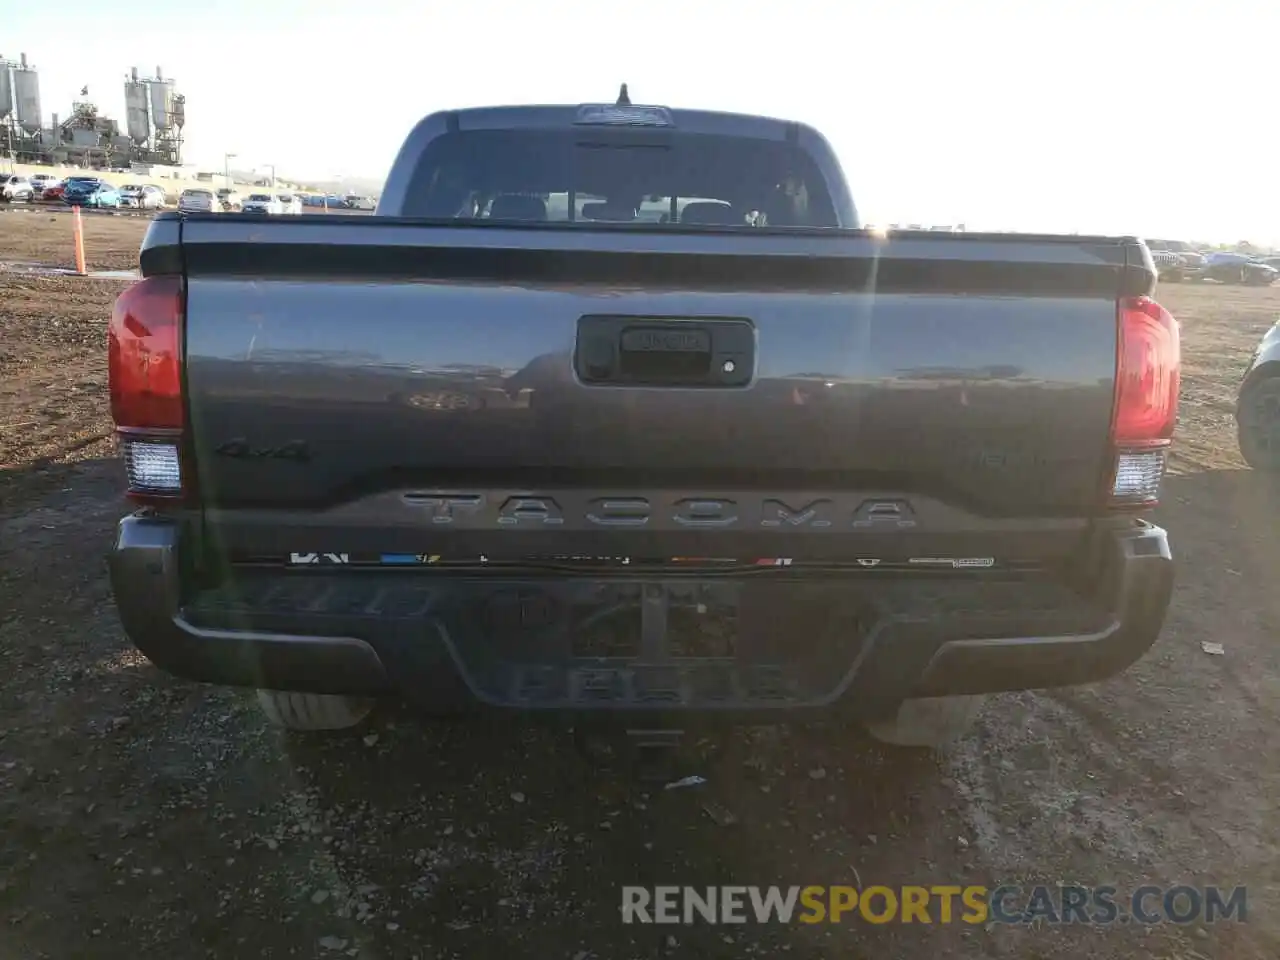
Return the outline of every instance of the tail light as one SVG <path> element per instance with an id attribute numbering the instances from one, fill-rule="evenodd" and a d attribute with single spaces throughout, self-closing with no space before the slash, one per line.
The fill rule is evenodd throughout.
<path id="1" fill-rule="evenodd" d="M 110 405 L 128 472 L 128 496 L 141 503 L 172 503 L 184 494 L 185 471 L 182 456 L 186 417 L 182 385 L 182 328 L 184 305 L 182 278 L 171 276 L 144 277 L 116 298 L 108 330 Z"/>
<path id="2" fill-rule="evenodd" d="M 1110 500 L 1117 507 L 1148 507 L 1157 504 L 1167 453 L 1176 425 L 1180 383 L 1180 339 L 1177 321 L 1165 308 L 1146 296 L 1122 299 L 1119 306 L 1117 364 L 1112 431 L 1114 462 Z"/>

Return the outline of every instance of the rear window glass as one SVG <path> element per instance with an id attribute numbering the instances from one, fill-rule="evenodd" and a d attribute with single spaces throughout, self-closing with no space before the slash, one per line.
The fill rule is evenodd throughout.
<path id="1" fill-rule="evenodd" d="M 251 194 L 248 199 L 252 202 L 271 202 L 272 198 L 271 196 L 262 194 Z"/>
<path id="2" fill-rule="evenodd" d="M 564 222 L 679 223 L 724 226 L 837 226 L 833 205 L 821 174 L 809 155 L 792 144 L 761 139 L 684 133 L 598 130 L 547 131 L 464 131 L 439 137 L 425 150 L 410 185 L 405 214 L 420 217 Z"/>

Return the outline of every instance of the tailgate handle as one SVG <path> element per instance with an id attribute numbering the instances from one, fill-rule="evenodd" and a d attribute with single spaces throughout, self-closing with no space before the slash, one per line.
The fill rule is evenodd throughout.
<path id="1" fill-rule="evenodd" d="M 705 328 L 682 324 L 668 327 L 640 326 L 625 328 L 621 334 L 618 352 L 618 368 L 620 373 L 641 382 L 705 382 L 709 375 L 711 363 L 711 335 Z"/>
<path id="2" fill-rule="evenodd" d="M 585 383 L 648 386 L 696 387 L 736 387 L 748 385 L 753 374 L 755 346 L 754 328 L 749 321 L 735 318 L 675 318 L 592 316 L 580 317 L 574 363 L 579 377 Z"/>

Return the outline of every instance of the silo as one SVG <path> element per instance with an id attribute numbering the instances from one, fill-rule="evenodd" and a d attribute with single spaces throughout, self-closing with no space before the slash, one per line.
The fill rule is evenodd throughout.
<path id="1" fill-rule="evenodd" d="M 12 84 L 10 78 L 10 64 L 0 59 L 0 120 L 7 118 L 12 111 L 13 95 Z"/>
<path id="2" fill-rule="evenodd" d="M 172 124 L 172 103 L 174 91 L 174 82 L 170 80 L 162 80 L 158 79 L 150 82 L 150 95 L 152 122 L 157 131 L 167 130 Z"/>
<path id="3" fill-rule="evenodd" d="M 126 128 L 129 136 L 135 143 L 142 144 L 150 138 L 150 128 L 148 112 L 148 93 L 146 84 L 135 80 L 128 80 L 125 84 Z"/>
<path id="4" fill-rule="evenodd" d="M 28 133 L 38 132 L 41 128 L 41 110 L 39 92 L 38 73 L 33 69 L 20 67 L 14 69 L 12 75 L 16 118 L 20 126 Z"/>

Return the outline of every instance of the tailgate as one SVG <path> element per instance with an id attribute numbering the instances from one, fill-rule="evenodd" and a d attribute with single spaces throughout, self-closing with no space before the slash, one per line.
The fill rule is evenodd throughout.
<path id="1" fill-rule="evenodd" d="M 404 548 L 431 536 L 531 530 L 539 548 L 599 544 L 570 534 L 625 532 L 652 547 L 705 545 L 716 530 L 795 531 L 995 532 L 1035 539 L 1048 530 L 1074 534 L 1095 510 L 1108 469 L 1119 294 L 1145 292 L 1149 279 L 1137 244 L 1105 239 L 968 235 L 905 235 L 885 239 L 863 233 L 467 226 L 313 217 L 297 223 L 248 223 L 226 217 L 186 219 L 179 228 L 187 278 L 187 397 L 202 500 L 210 522 L 243 532 L 247 546 L 281 546 L 282 511 L 290 515 L 297 549 Z M 894 526 L 855 524 L 859 509 L 879 510 Z M 334 543 L 334 529 L 364 532 Z"/>

